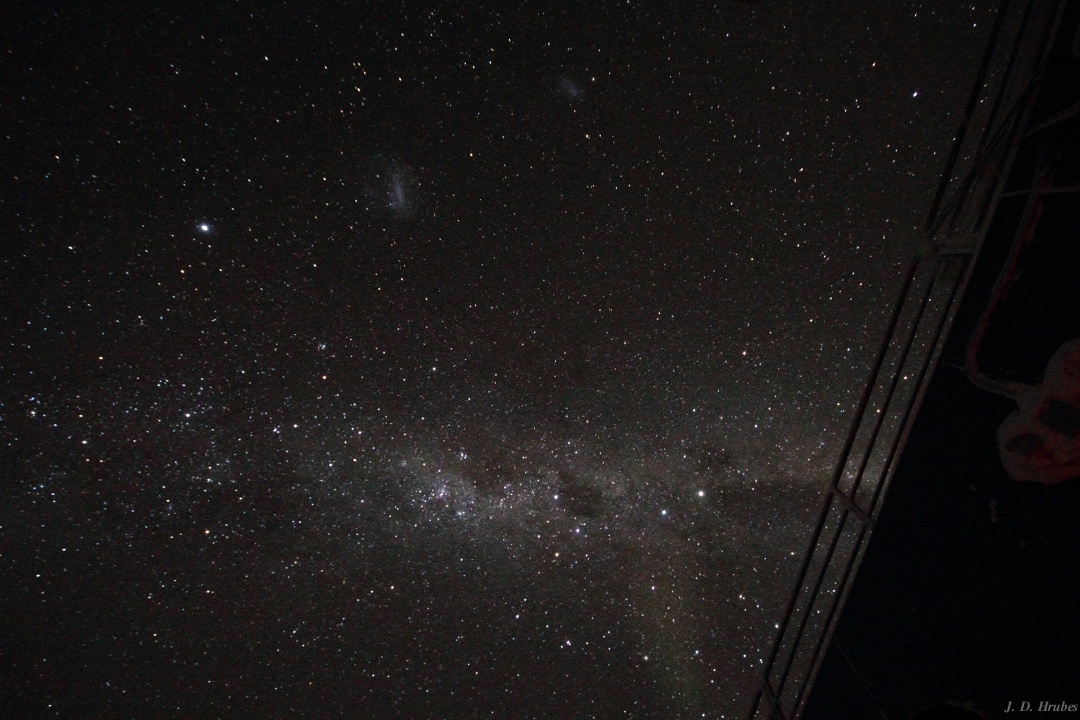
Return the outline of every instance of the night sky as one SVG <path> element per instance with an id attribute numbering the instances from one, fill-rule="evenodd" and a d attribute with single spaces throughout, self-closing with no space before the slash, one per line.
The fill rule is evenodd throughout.
<path id="1" fill-rule="evenodd" d="M 992 17 L 993 3 L 765 1 L 761 4 L 533 4 L 309 3 L 38 4 L 4 13 L 0 39 L 0 714 L 34 717 L 741 718 L 768 648 L 905 263 L 923 248 L 919 229 L 951 142 Z"/>

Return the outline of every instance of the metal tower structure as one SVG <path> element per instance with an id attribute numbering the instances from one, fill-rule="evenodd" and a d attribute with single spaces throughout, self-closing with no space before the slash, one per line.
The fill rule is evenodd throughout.
<path id="1" fill-rule="evenodd" d="M 1025 189 L 1013 190 L 1008 181 L 1025 140 L 1054 126 L 1080 121 L 1080 105 L 1047 109 L 1039 106 L 1040 94 L 1055 52 L 1080 53 L 1076 3 L 1002 0 L 951 151 L 924 226 L 927 252 L 909 266 L 850 428 L 772 648 L 763 667 L 759 686 L 748 715 L 749 720 L 794 720 L 800 717 L 852 584 L 913 423 L 1000 202 L 1011 194 L 1027 193 L 1030 206 L 1019 226 L 1014 229 L 1014 247 L 1022 245 L 1026 228 L 1032 228 L 1039 198 L 1055 192 L 1078 192 L 1080 186 L 1058 187 L 1052 184 L 1048 155 L 1026 172 L 1031 181 Z"/>

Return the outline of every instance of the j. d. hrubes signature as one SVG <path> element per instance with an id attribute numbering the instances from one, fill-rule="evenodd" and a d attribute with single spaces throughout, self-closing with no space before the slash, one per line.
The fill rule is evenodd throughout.
<path id="1" fill-rule="evenodd" d="M 1063 701 L 1059 702 L 1048 701 L 1044 700 L 1034 704 L 1029 701 L 1020 701 L 1016 703 L 1012 701 L 1008 701 L 1005 712 L 1029 712 L 1033 711 L 1042 712 L 1077 712 L 1080 707 L 1077 703 L 1071 703 Z"/>

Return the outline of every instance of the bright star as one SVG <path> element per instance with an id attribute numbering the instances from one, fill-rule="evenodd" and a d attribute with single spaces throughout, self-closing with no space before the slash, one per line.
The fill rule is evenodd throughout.
<path id="1" fill-rule="evenodd" d="M 207 233 L 211 230 L 211 226 L 207 223 L 203 222 L 205 223 L 200 223 L 197 227 L 199 231 L 203 233 Z"/>

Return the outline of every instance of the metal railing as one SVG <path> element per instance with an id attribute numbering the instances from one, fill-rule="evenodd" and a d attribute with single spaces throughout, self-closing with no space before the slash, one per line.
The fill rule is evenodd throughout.
<path id="1" fill-rule="evenodd" d="M 1002 1 L 940 184 L 934 196 L 924 230 L 930 251 L 909 266 L 835 469 L 772 648 L 763 665 L 760 686 L 749 709 L 749 720 L 789 720 L 800 717 L 879 514 L 881 505 L 940 355 L 982 244 L 993 217 L 1020 142 L 1025 135 L 1030 110 L 1053 38 L 1059 29 L 1064 3 L 1014 3 Z M 962 172 L 958 163 L 977 136 L 968 168 Z M 976 136 L 971 130 L 981 124 L 983 130 Z"/>

